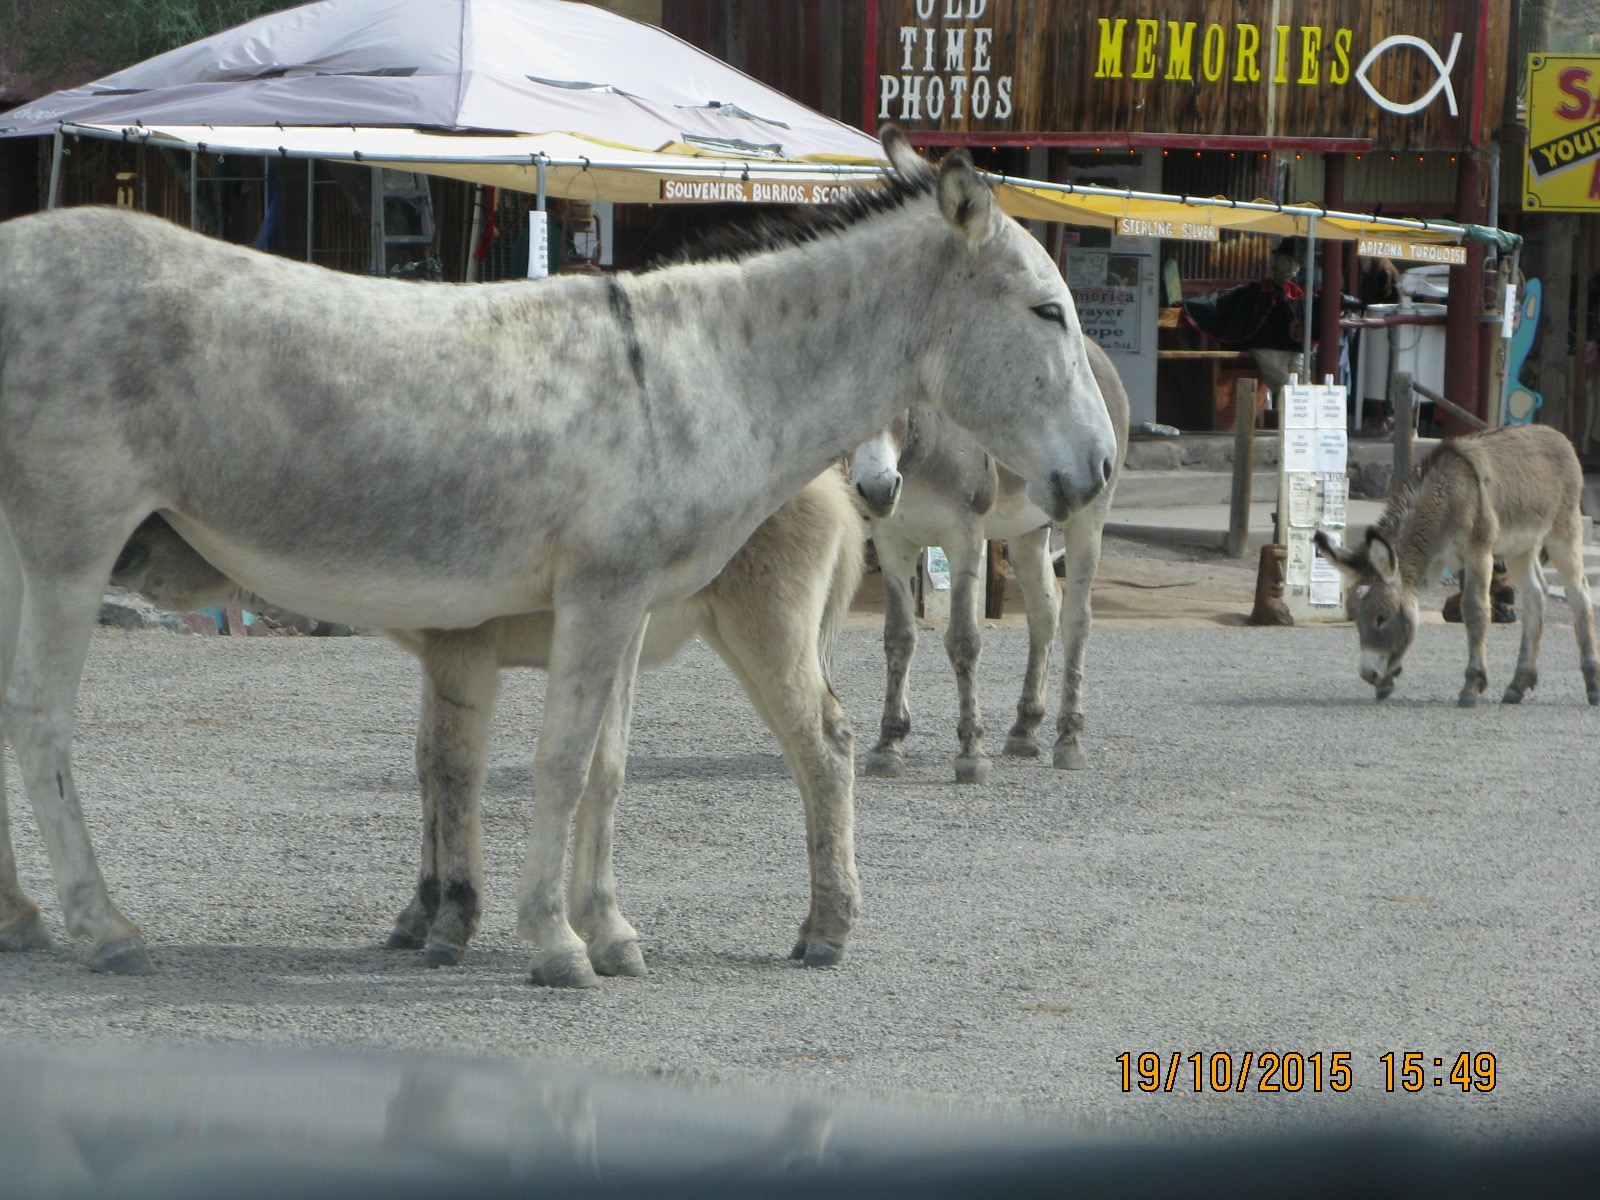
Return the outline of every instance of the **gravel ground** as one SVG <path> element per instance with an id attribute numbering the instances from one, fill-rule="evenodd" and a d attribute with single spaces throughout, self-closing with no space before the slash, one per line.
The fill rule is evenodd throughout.
<path id="1" fill-rule="evenodd" d="M 866 909 L 843 967 L 806 972 L 784 958 L 807 901 L 800 804 L 774 745 L 722 664 L 702 645 L 641 684 L 629 785 L 618 820 L 618 870 L 625 910 L 642 932 L 652 975 L 573 994 L 529 987 L 511 916 L 542 685 L 531 672 L 506 678 L 486 794 L 488 890 L 484 928 L 462 967 L 435 971 L 379 946 L 412 883 L 418 833 L 410 748 L 418 676 L 413 662 L 383 639 L 226 638 L 103 629 L 96 635 L 79 708 L 78 781 L 113 895 L 149 936 L 160 974 L 126 979 L 89 974 L 63 937 L 38 833 L 12 779 L 14 829 L 25 887 L 47 907 L 57 950 L 0 957 L 0 1042 L 234 1043 L 423 1050 L 473 1058 L 590 1064 L 615 1073 L 969 1104 L 1060 1119 L 1086 1131 L 1203 1134 L 1409 1121 L 1457 1135 L 1599 1128 L 1600 808 L 1596 800 L 1600 715 L 1585 705 L 1570 629 L 1551 623 L 1538 698 L 1519 708 L 1454 708 L 1464 657 L 1461 630 L 1426 624 L 1395 698 L 1379 707 L 1356 677 L 1355 633 L 1341 628 L 1116 627 L 1097 629 L 1089 653 L 1092 771 L 1062 774 L 1039 762 L 1001 760 L 983 789 L 951 783 L 956 698 L 935 636 L 925 632 L 907 777 L 857 781 L 858 849 Z M 1194 1090 L 1186 1059 L 1170 1092 L 1123 1091 L 1118 1054 L 1226 1052 L 1257 1057 L 1245 1091 Z M 864 749 L 875 730 L 883 671 L 877 633 L 855 619 L 836 654 L 837 687 Z M 993 750 L 1003 742 L 1026 645 L 1012 618 L 989 632 L 982 675 Z M 1351 1091 L 1257 1091 L 1261 1053 L 1350 1054 Z M 1492 1092 L 1434 1084 L 1463 1052 L 1496 1056 Z M 1386 1091 L 1381 1054 L 1423 1053 L 1428 1082 L 1418 1095 Z M 1493 695 L 1509 676 L 1517 629 L 1495 627 L 1489 647 Z"/>

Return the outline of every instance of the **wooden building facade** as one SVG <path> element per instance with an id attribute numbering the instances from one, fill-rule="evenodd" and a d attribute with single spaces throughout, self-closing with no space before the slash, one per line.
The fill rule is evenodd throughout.
<path id="1" fill-rule="evenodd" d="M 984 166 L 1052 181 L 1087 180 L 1182 194 L 1214 194 L 1372 208 L 1395 214 L 1489 221 L 1492 160 L 1505 109 L 1512 50 L 1511 5 L 1491 0 L 1105 0 L 661 0 L 661 24 L 670 31 L 828 114 L 870 130 L 892 120 L 923 147 L 967 146 Z M 1157 321 L 1165 262 L 1174 261 L 1186 293 L 1262 277 L 1271 248 L 1252 234 L 1188 244 L 1110 237 L 1099 230 L 1057 230 L 1045 235 L 1073 285 L 1122 305 L 1116 357 L 1135 399 L 1135 421 L 1163 418 L 1196 429 L 1217 418 L 1159 370 Z M 1490 338 L 1483 334 L 1484 254 L 1475 247 L 1467 265 L 1451 272 L 1445 390 L 1483 413 Z M 1351 249 L 1337 247 L 1323 254 L 1319 276 L 1325 292 L 1350 291 L 1360 264 Z M 1334 323 L 1323 328 L 1318 374 L 1339 369 L 1337 306 L 1324 306 Z"/>

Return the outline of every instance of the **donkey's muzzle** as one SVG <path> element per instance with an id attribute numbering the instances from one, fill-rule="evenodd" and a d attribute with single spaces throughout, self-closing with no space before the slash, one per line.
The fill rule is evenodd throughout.
<path id="1" fill-rule="evenodd" d="M 1104 489 L 1109 480 L 1113 466 L 1109 458 L 1105 463 L 1096 465 L 1087 485 L 1080 485 L 1068 472 L 1060 471 L 1053 472 L 1050 477 L 1051 497 L 1050 515 L 1057 521 L 1065 521 L 1075 512 L 1088 506 Z"/>
<path id="2" fill-rule="evenodd" d="M 901 492 L 903 479 L 897 472 L 886 484 L 869 487 L 862 482 L 857 482 L 856 489 L 861 501 L 869 516 L 874 519 L 886 519 L 895 512 Z"/>

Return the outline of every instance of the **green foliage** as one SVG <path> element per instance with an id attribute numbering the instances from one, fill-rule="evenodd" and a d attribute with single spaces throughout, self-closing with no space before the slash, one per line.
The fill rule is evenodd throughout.
<path id="1" fill-rule="evenodd" d="M 1594 53 L 1600 50 L 1600 0 L 1557 0 L 1551 6 L 1548 45 L 1539 48 L 1555 53 Z"/>
<path id="2" fill-rule="evenodd" d="M 300 0 L 8 0 L 0 5 L 0 41 L 6 42 L 11 67 L 39 76 L 70 77 L 72 83 L 82 83 L 267 13 L 293 7 Z"/>

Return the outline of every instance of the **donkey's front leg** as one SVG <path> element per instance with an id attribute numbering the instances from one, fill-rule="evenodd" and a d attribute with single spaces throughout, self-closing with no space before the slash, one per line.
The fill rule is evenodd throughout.
<path id="1" fill-rule="evenodd" d="M 1060 631 L 1063 655 L 1063 681 L 1057 724 L 1058 738 L 1052 756 L 1057 769 L 1085 769 L 1089 764 L 1080 740 L 1086 722 L 1082 704 L 1086 648 L 1092 625 L 1092 591 L 1100 560 L 1103 526 L 1110 505 L 1104 496 L 1094 507 L 1076 514 L 1064 527 L 1064 574 L 1060 595 Z"/>
<path id="2" fill-rule="evenodd" d="M 1503 703 L 1518 703 L 1537 686 L 1537 666 L 1544 614 L 1544 589 L 1540 578 L 1536 551 L 1511 559 L 1508 563 L 1508 570 L 1517 587 L 1523 629 L 1515 673 L 1502 698 Z"/>
<path id="3" fill-rule="evenodd" d="M 629 667 L 617 680 L 600 729 L 586 787 L 578 807 L 574 837 L 571 875 L 568 893 L 573 928 L 587 943 L 588 960 L 598 975 L 641 976 L 648 974 L 635 929 L 619 912 L 612 851 L 614 810 L 624 783 L 637 659 L 645 625 L 641 623 L 639 634 L 627 657 Z"/>
<path id="4" fill-rule="evenodd" d="M 912 583 L 917 569 L 918 548 L 874 522 L 873 539 L 879 561 L 884 594 L 885 618 L 883 641 L 886 656 L 887 684 L 878 743 L 866 754 L 865 773 L 871 776 L 895 778 L 905 773 L 903 743 L 912 728 L 907 697 L 909 671 L 916 646 L 917 634 Z"/>
<path id="5" fill-rule="evenodd" d="M 1050 561 L 1051 527 L 1045 526 L 1010 541 L 1011 561 L 1023 593 L 1029 636 L 1029 653 L 1016 720 L 1009 733 L 1005 750 L 1008 755 L 1033 758 L 1040 754 L 1036 732 L 1044 716 L 1047 675 L 1059 618 L 1058 590 Z"/>
<path id="6" fill-rule="evenodd" d="M 1492 555 L 1471 556 L 1465 565 L 1462 589 L 1462 613 L 1468 639 L 1469 659 L 1463 688 L 1458 698 L 1459 707 L 1473 707 L 1487 687 L 1488 681 L 1486 669 L 1485 643 L 1490 611 L 1490 588 L 1493 566 Z"/>
<path id="7" fill-rule="evenodd" d="M 983 748 L 984 729 L 977 692 L 977 672 L 981 655 L 981 633 L 979 625 L 979 606 L 983 590 L 982 570 L 984 541 L 982 527 L 975 523 L 972 527 L 960 530 L 945 548 L 949 557 L 951 576 L 950 616 L 944 640 L 945 648 L 955 674 L 959 701 L 958 736 L 961 749 L 955 761 L 956 783 L 980 784 L 986 781 L 991 771 L 991 762 Z"/>
<path id="8" fill-rule="evenodd" d="M 41 919 L 40 911 L 22 889 L 10 835 L 4 759 L 4 738 L 0 735 L 0 953 L 48 948 L 52 940 Z M 0 557 L 0 580 L 0 694 L 2 698 L 14 655 L 22 594 L 21 575 L 10 555 L 9 538 L 0 525 Z"/>
<path id="9" fill-rule="evenodd" d="M 482 893 L 481 799 L 498 678 L 496 649 L 485 627 L 461 631 L 428 631 L 422 634 L 419 658 L 425 675 L 416 744 L 416 762 L 422 802 L 423 828 L 422 856 L 415 898 L 398 917 L 387 944 L 391 949 L 424 947 L 424 962 L 434 967 L 458 964 L 478 925 Z"/>
<path id="10" fill-rule="evenodd" d="M 517 897 L 518 935 L 534 947 L 531 981 L 548 986 L 589 987 L 599 983 L 584 942 L 569 924 L 564 885 L 574 815 L 586 788 L 601 729 L 614 690 L 634 672 L 649 586 L 639 583 L 624 593 L 620 576 L 607 576 L 586 588 L 575 584 L 557 601 L 543 723 L 534 763 L 534 797 L 524 869 Z"/>

